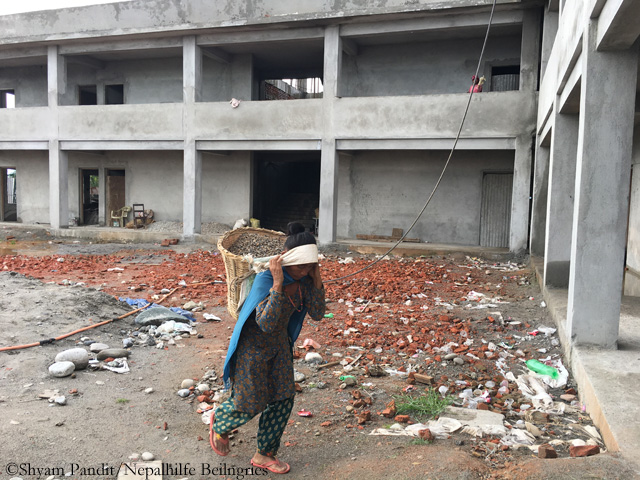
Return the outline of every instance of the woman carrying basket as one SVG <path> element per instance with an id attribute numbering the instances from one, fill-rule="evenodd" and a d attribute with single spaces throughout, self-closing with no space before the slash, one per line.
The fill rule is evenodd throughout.
<path id="1" fill-rule="evenodd" d="M 259 273 L 255 279 L 249 295 L 243 304 L 232 336 L 224 367 L 224 381 L 227 388 L 231 387 L 232 395 L 228 400 L 219 405 L 212 415 L 210 427 L 210 444 L 217 454 L 225 456 L 229 453 L 228 433 L 246 423 L 261 412 L 257 437 L 257 451 L 250 461 L 253 466 L 267 469 L 274 473 L 287 473 L 290 469 L 289 465 L 276 458 L 281 438 L 293 407 L 295 391 L 292 351 L 307 312 L 314 320 L 322 319 L 325 312 L 325 294 L 318 263 L 318 252 L 314 236 L 299 223 L 291 223 L 288 227 L 288 236 L 284 244 L 285 252 L 269 259 L 269 270 Z"/>

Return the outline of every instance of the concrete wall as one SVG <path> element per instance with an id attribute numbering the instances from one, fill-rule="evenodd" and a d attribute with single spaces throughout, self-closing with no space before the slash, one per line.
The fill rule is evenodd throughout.
<path id="1" fill-rule="evenodd" d="M 16 97 L 16 108 L 29 107 L 47 106 L 47 67 L 43 65 L 41 66 L 7 68 L 0 68 L 0 89 L 14 89 Z"/>
<path id="2" fill-rule="evenodd" d="M 393 227 L 408 229 L 431 192 L 448 156 L 446 151 L 373 151 L 358 153 L 340 168 L 339 193 L 345 192 L 347 197 L 338 210 L 338 236 L 354 238 L 357 234 L 373 234 L 390 235 Z M 468 245 L 479 245 L 480 213 L 483 172 L 513 172 L 514 153 L 510 151 L 460 151 L 455 153 L 448 171 L 426 211 L 408 236 L 428 242 Z M 345 173 L 348 164 L 350 169 Z"/>
<path id="3" fill-rule="evenodd" d="M 476 69 L 483 37 L 469 39 L 436 41 L 425 43 L 376 45 L 359 47 L 357 56 L 343 56 L 343 96 L 413 95 L 452 93 L 466 92 L 471 84 L 471 78 Z M 506 65 L 520 65 L 521 36 L 492 37 L 487 45 L 483 64 L 480 71 L 490 82 L 491 64 Z"/>
<path id="4" fill-rule="evenodd" d="M 0 166 L 16 168 L 17 193 L 17 221 L 24 223 L 49 223 L 49 183 L 48 154 L 44 151 L 0 151 Z"/>
<path id="5" fill-rule="evenodd" d="M 634 133 L 632 182 L 630 196 L 630 204 L 626 260 L 627 271 L 625 272 L 624 285 L 624 295 L 640 296 L 640 129 L 637 122 Z"/>
<path id="6" fill-rule="evenodd" d="M 249 152 L 234 152 L 228 156 L 220 156 L 203 153 L 202 160 L 202 222 L 218 222 L 233 225 L 238 218 L 249 218 L 251 207 L 250 176 L 251 162 Z"/>

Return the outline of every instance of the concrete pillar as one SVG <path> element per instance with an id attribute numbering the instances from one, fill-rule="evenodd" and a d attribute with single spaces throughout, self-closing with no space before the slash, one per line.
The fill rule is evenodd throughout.
<path id="1" fill-rule="evenodd" d="M 530 243 L 529 248 L 532 255 L 540 256 L 544 255 L 545 249 L 545 235 L 546 229 L 549 167 L 550 150 L 548 146 L 544 146 L 538 142 L 536 144 L 535 163 L 532 198 L 532 216 L 530 230 Z"/>
<path id="2" fill-rule="evenodd" d="M 536 91 L 538 86 L 538 75 L 540 59 L 540 45 L 541 9 L 528 9 L 523 11 L 523 20 L 521 48 L 520 77 L 520 91 Z"/>
<path id="3" fill-rule="evenodd" d="M 111 212 L 107 211 L 107 201 L 106 178 L 107 170 L 108 169 L 104 168 L 102 159 L 101 158 L 99 168 L 99 207 L 99 226 L 111 226 L 111 217 L 110 219 Z"/>
<path id="4" fill-rule="evenodd" d="M 232 97 L 243 101 L 258 100 L 259 92 L 259 86 L 256 81 L 254 85 L 253 72 L 253 55 L 249 54 L 244 54 L 240 55 L 234 55 L 231 64 L 232 90 Z"/>
<path id="5" fill-rule="evenodd" d="M 338 171 L 339 159 L 336 150 L 336 143 L 333 128 L 333 108 L 339 93 L 339 82 L 342 59 L 342 49 L 338 26 L 330 26 L 325 30 L 324 55 L 323 125 L 323 136 L 321 144 L 321 173 L 320 184 L 319 229 L 318 236 L 320 245 L 336 242 L 337 211 Z"/>
<path id="6" fill-rule="evenodd" d="M 50 210 L 49 214 L 51 227 L 55 229 L 62 228 L 68 228 L 69 223 L 68 192 L 68 154 L 60 149 L 59 140 L 49 140 L 49 198 Z"/>
<path id="7" fill-rule="evenodd" d="M 542 36 L 541 56 L 540 63 L 541 61 L 540 78 L 543 79 L 546 72 L 546 69 L 558 29 L 559 12 L 555 11 L 552 11 L 547 7 L 544 14 L 544 20 Z"/>
<path id="8" fill-rule="evenodd" d="M 58 107 L 60 96 L 66 92 L 66 63 L 64 57 L 58 54 L 58 47 L 54 45 L 48 47 L 47 71 L 48 81 L 48 103 L 49 107 Z"/>
<path id="9" fill-rule="evenodd" d="M 591 20 L 583 35 L 581 93 L 575 192 L 567 318 L 567 330 L 576 344 L 592 344 L 607 348 L 616 348 L 618 338 L 628 206 L 632 142 L 638 62 L 638 47 L 623 51 L 597 52 L 595 48 L 597 33 L 597 21 Z"/>
<path id="10" fill-rule="evenodd" d="M 529 211 L 530 207 L 531 175 L 532 151 L 532 138 L 528 135 L 516 136 L 515 150 L 512 203 L 512 207 L 509 248 L 512 253 L 520 253 L 526 250 L 528 243 Z"/>
<path id="11" fill-rule="evenodd" d="M 575 178 L 576 174 L 576 160 L 579 125 L 579 119 L 577 115 L 563 114 L 556 114 L 552 134 L 548 194 L 544 268 L 544 285 L 566 288 L 568 286 L 571 251 L 571 240 L 573 220 Z"/>
<path id="12" fill-rule="evenodd" d="M 202 194 L 202 154 L 196 150 L 196 139 L 192 133 L 195 120 L 195 104 L 200 98 L 202 79 L 202 50 L 196 45 L 196 36 L 186 36 L 183 40 L 183 83 L 184 103 L 183 107 L 184 115 L 183 123 L 184 127 L 183 176 L 183 235 L 187 238 L 201 232 Z"/>
<path id="13" fill-rule="evenodd" d="M 7 168 L 0 168 L 0 222 L 4 222 L 5 218 L 5 212 L 7 200 L 8 191 L 7 172 Z"/>

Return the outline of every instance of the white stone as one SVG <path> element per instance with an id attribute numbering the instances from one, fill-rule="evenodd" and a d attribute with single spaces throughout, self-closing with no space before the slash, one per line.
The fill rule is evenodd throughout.
<path id="1" fill-rule="evenodd" d="M 319 363 L 323 360 L 321 355 L 315 352 L 308 352 L 305 357 L 305 361 L 309 363 L 314 363 L 318 364 Z"/>
<path id="2" fill-rule="evenodd" d="M 187 389 L 195 385 L 195 381 L 192 379 L 184 379 L 181 384 L 181 388 L 183 389 Z"/>
<path id="3" fill-rule="evenodd" d="M 63 362 L 68 361 L 72 362 L 75 366 L 75 370 L 80 370 L 86 368 L 89 363 L 89 354 L 85 349 L 81 348 L 75 348 L 67 350 L 61 352 L 56 355 L 55 360 L 57 362 Z"/>
<path id="4" fill-rule="evenodd" d="M 196 390 L 201 393 L 210 390 L 210 386 L 208 384 L 204 383 L 197 385 Z"/>
<path id="5" fill-rule="evenodd" d="M 89 348 L 91 352 L 97 353 L 103 350 L 105 350 L 109 348 L 109 346 L 103 343 L 96 342 L 91 344 Z"/>
<path id="6" fill-rule="evenodd" d="M 149 452 L 143 452 L 141 456 L 141 459 L 144 461 L 151 461 L 155 458 L 153 454 Z"/>
<path id="7" fill-rule="evenodd" d="M 75 370 L 75 364 L 70 361 L 64 361 L 62 362 L 57 362 L 52 364 L 49 368 L 49 373 L 55 377 L 65 377 L 71 375 Z"/>
<path id="8" fill-rule="evenodd" d="M 145 393 L 149 394 L 155 391 L 154 390 L 152 387 L 151 387 L 144 389 L 144 391 Z"/>
<path id="9" fill-rule="evenodd" d="M 55 399 L 54 400 L 56 404 L 61 405 L 66 405 L 67 402 L 66 397 L 63 396 L 55 397 Z"/>

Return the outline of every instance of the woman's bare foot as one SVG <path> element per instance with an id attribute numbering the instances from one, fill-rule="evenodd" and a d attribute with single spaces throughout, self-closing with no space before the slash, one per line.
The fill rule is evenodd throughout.
<path id="1" fill-rule="evenodd" d="M 256 452 L 251 460 L 251 464 L 256 467 L 260 468 L 264 468 L 274 473 L 285 474 L 290 470 L 290 466 L 286 463 L 276 458 L 271 456 L 261 455 L 260 453 Z"/>

